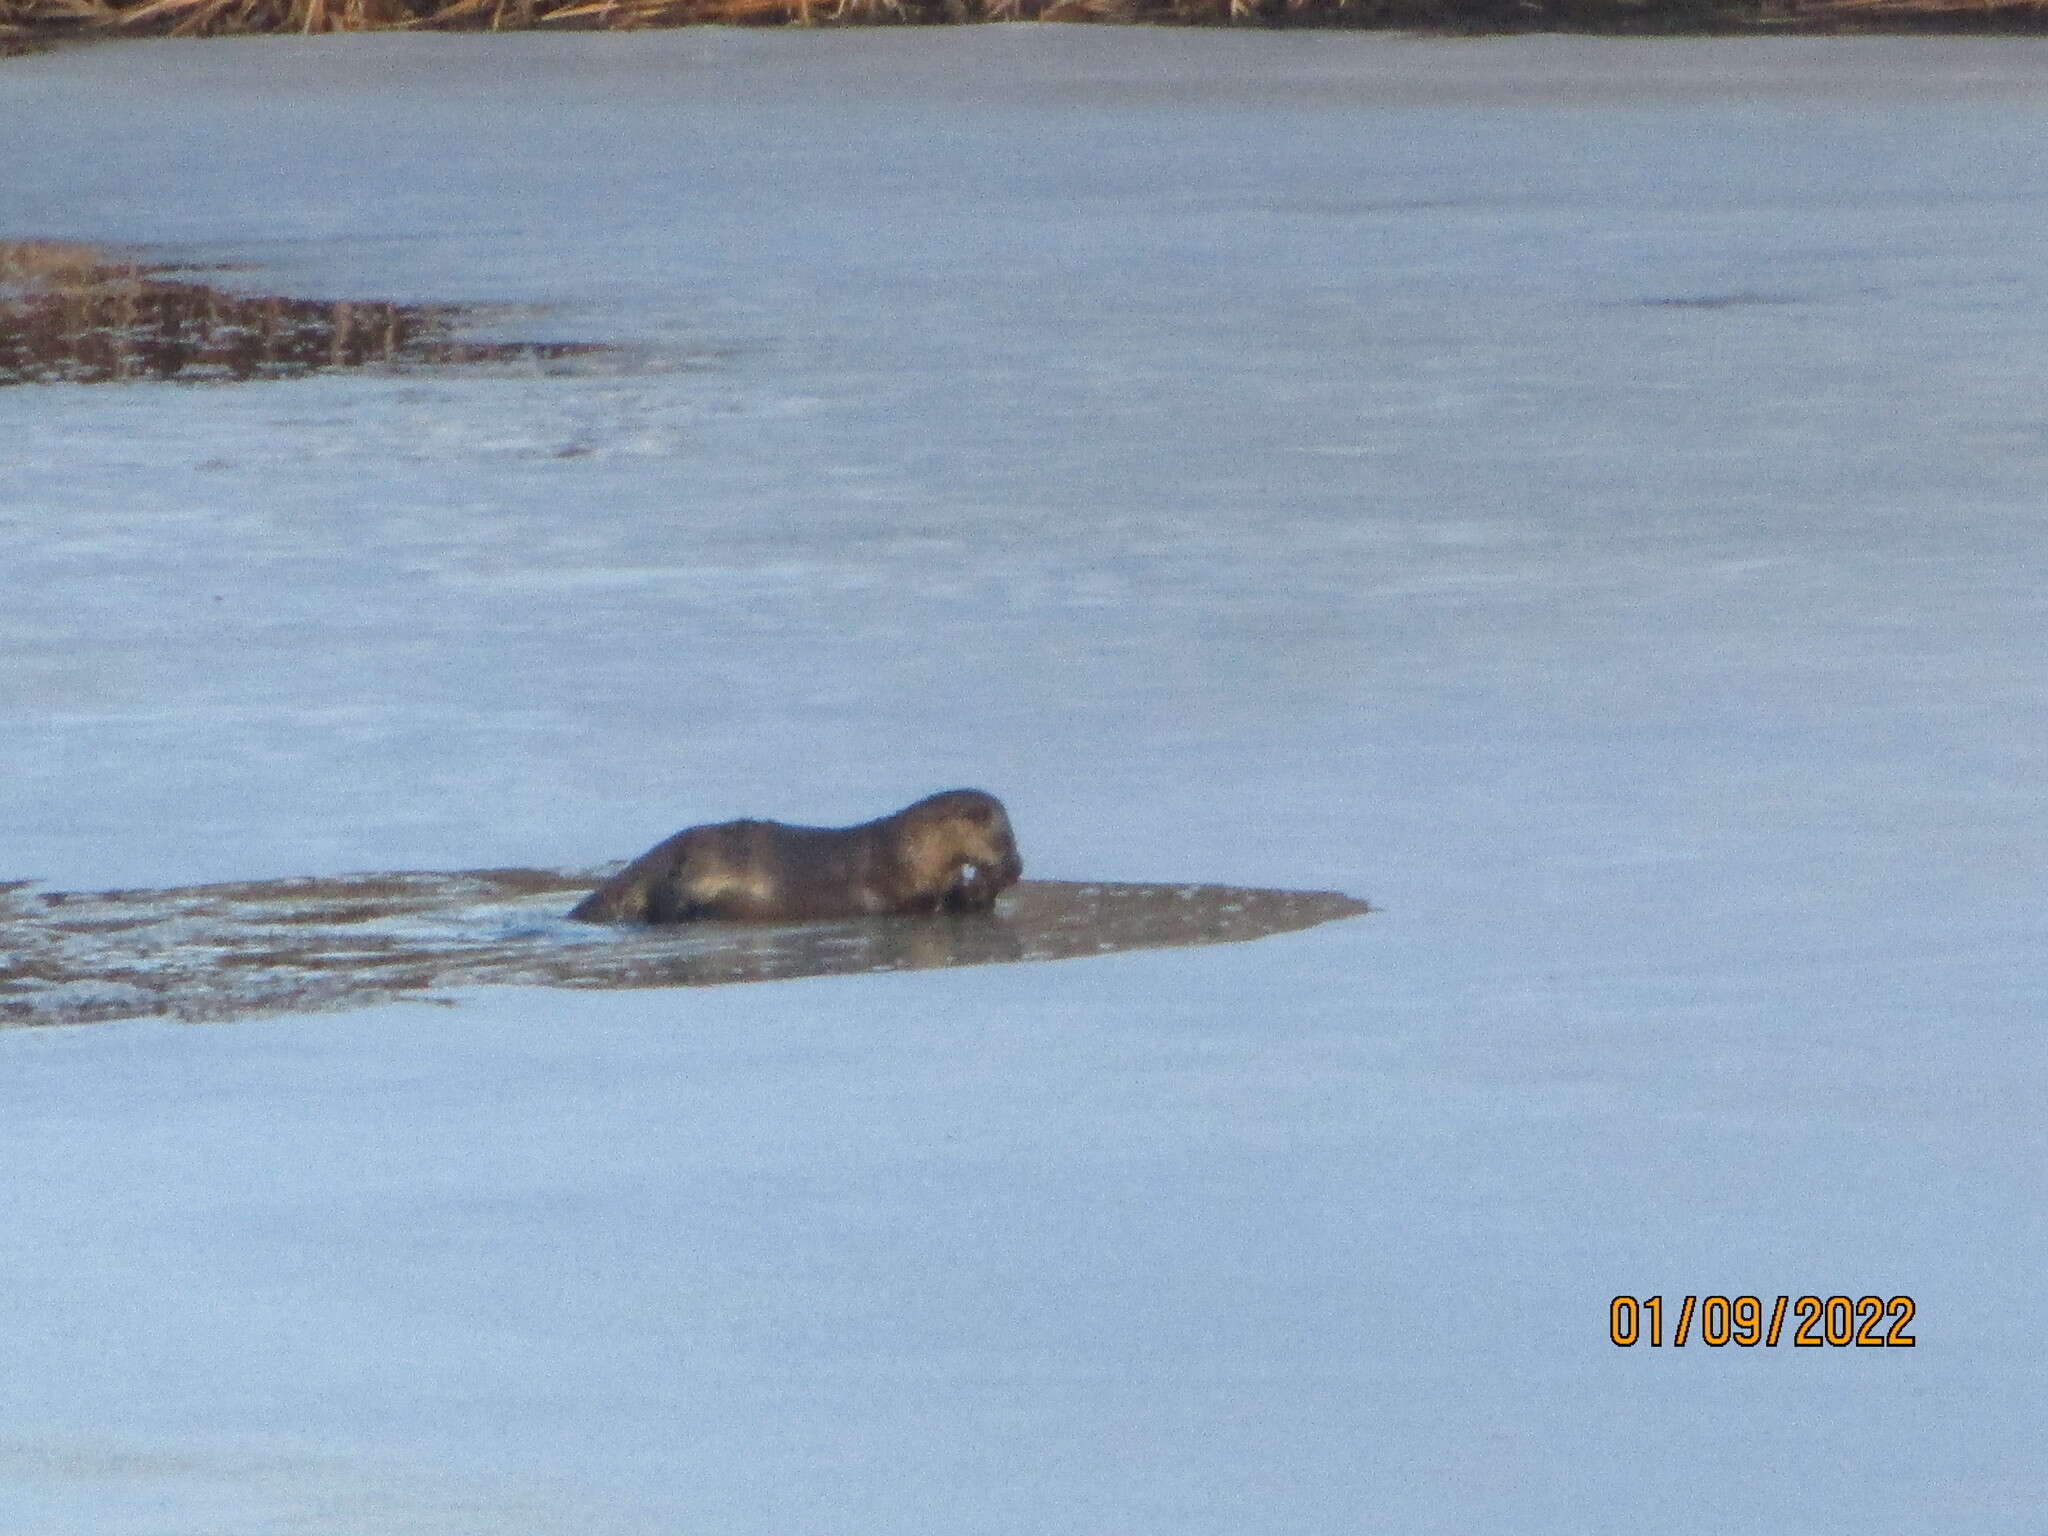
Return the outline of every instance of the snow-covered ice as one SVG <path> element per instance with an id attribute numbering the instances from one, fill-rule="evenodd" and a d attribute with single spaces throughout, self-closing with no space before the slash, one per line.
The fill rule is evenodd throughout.
<path id="1" fill-rule="evenodd" d="M 392 869 L 589 865 L 727 815 L 843 825 L 959 782 L 1005 797 L 1035 876 L 1346 889 L 1383 912 L 1251 945 L 665 993 L 484 989 L 435 1005 L 205 1027 L 146 1022 L 0 1033 L 0 1527 L 45 1536 L 794 1533 L 2038 1532 L 2048 1500 L 2043 1459 L 2043 717 L 2048 45 L 2012 40 L 1491 41 L 1003 27 L 915 32 L 352 38 L 125 44 L 0 63 L 0 233 L 212 262 L 253 293 L 507 306 L 520 336 L 621 343 L 617 370 L 0 389 L 0 876 L 77 890 Z M 1615 1348 L 1613 1295 L 1912 1295 L 1915 1349 Z"/>

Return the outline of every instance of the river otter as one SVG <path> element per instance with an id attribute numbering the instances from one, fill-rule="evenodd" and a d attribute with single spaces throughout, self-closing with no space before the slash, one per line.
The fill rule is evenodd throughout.
<path id="1" fill-rule="evenodd" d="M 1020 879 L 1022 865 L 1007 814 L 998 799 L 977 790 L 954 790 L 935 794 L 889 816 L 849 828 L 814 828 L 751 819 L 689 828 L 665 840 L 604 883 L 568 914 L 577 920 L 675 923 L 706 919 L 789 920 L 873 915 L 988 911 L 1000 893 Z"/>

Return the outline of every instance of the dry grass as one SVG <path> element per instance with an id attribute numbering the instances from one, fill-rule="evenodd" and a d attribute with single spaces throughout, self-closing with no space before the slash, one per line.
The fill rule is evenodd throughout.
<path id="1" fill-rule="evenodd" d="M 406 0 L 143 0 L 142 4 L 122 5 L 110 25 L 126 31 L 179 35 L 290 31 L 307 33 L 380 29 L 407 24 L 417 19 Z"/>
<path id="2" fill-rule="evenodd" d="M 624 29 L 704 24 L 773 25 L 929 24 L 1028 20 L 1276 27 L 1399 28 L 1483 32 L 1554 30 L 1631 33 L 1902 31 L 2048 31 L 2048 0 L 0 0 L 0 39 L 119 35 L 203 35 L 417 28 L 494 30 L 531 28 Z"/>
<path id="3" fill-rule="evenodd" d="M 1877 25 L 1898 24 L 1908 29 L 2019 31 L 2029 32 L 2048 29 L 2048 0 L 1807 0 L 1798 10 L 1817 18 L 1839 18 L 1847 22 Z"/>

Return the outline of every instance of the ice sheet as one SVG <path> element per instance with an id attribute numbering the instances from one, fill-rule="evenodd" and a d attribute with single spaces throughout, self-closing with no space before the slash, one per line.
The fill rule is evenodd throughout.
<path id="1" fill-rule="evenodd" d="M 79 891 L 406 869 L 585 866 L 735 815 L 846 825 L 955 783 L 1003 796 L 1035 877 L 1361 891 L 1384 912 L 1251 945 L 698 991 L 464 993 L 460 1004 L 199 1028 L 153 1022 L 0 1033 L 7 1406 L 0 1414 L 0 1524 L 49 1536 L 342 1532 L 829 1533 L 2035 1532 L 2041 1515 L 2042 1017 L 2045 385 L 2044 46 L 2025 40 L 1462 41 L 991 27 L 912 33 L 294 40 L 100 47 L 0 65 L 0 233 L 236 264 L 252 294 L 519 308 L 521 339 L 628 343 L 632 371 L 0 390 L 0 876 Z M 1611 1296 L 1807 1292 L 1916 1297 L 1914 1350 L 1615 1349 Z"/>

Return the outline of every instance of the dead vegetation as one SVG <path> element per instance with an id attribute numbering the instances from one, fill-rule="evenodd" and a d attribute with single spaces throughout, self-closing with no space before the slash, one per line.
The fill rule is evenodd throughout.
<path id="1" fill-rule="evenodd" d="M 382 29 L 631 29 L 699 24 L 784 25 L 932 24 L 1030 20 L 1274 27 L 1397 28 L 1479 32 L 1558 30 L 1630 33 L 1905 31 L 2034 32 L 2048 27 L 2048 0 L 0 0 L 0 37 L 17 43 L 68 36 L 311 33 Z"/>
<path id="2" fill-rule="evenodd" d="M 596 343 L 495 342 L 472 339 L 466 329 L 486 317 L 460 306 L 301 299 L 226 290 L 195 273 L 76 243 L 0 240 L 0 385 L 164 381 L 187 383 L 287 378 L 356 367 L 391 371 L 486 365 L 559 367 L 609 351 Z"/>

